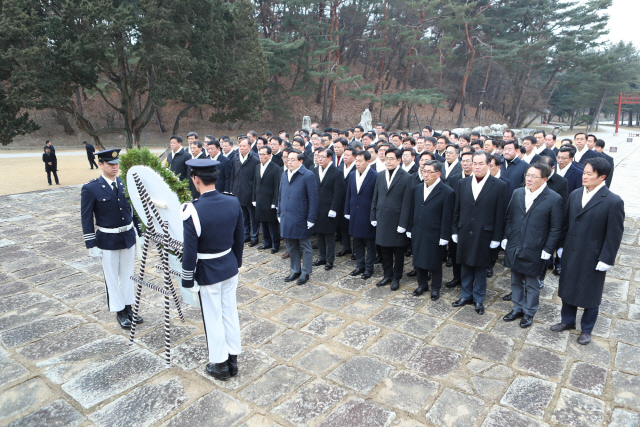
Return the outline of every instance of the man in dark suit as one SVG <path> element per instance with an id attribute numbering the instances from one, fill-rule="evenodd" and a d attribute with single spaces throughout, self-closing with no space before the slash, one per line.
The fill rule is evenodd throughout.
<path id="1" fill-rule="evenodd" d="M 239 150 L 238 154 L 233 161 L 230 185 L 231 192 L 239 199 L 243 213 L 245 232 L 245 243 L 248 242 L 250 247 L 258 245 L 259 223 L 255 217 L 255 209 L 252 202 L 256 166 L 259 164 L 259 160 L 251 151 L 248 137 L 243 137 L 239 143 Z"/>
<path id="2" fill-rule="evenodd" d="M 342 249 L 336 256 L 342 257 L 352 253 L 351 240 L 349 233 L 349 225 L 350 221 L 344 217 L 344 200 L 343 203 L 342 208 L 338 213 L 338 221 L 339 235 L 342 245 Z M 343 152 L 342 161 L 337 169 L 339 170 L 343 179 L 343 185 L 346 190 L 349 175 L 355 171 L 355 154 L 359 151 L 352 147 L 346 147 Z"/>
<path id="3" fill-rule="evenodd" d="M 340 166 L 343 160 L 342 159 L 343 154 L 345 149 L 347 145 L 348 144 L 341 139 L 338 139 L 333 142 L 333 146 L 334 156 L 333 161 L 335 166 Z"/>
<path id="4" fill-rule="evenodd" d="M 189 145 L 192 159 L 204 159 L 208 158 L 207 153 L 203 148 L 203 143 L 197 140 L 193 140 Z M 189 165 L 185 165 L 187 166 L 187 176 L 189 179 L 189 188 L 191 192 L 193 199 L 198 198 L 199 194 L 196 189 L 191 178 L 191 169 Z"/>
<path id="5" fill-rule="evenodd" d="M 555 134 L 550 133 L 545 135 L 545 145 L 549 150 L 553 151 L 554 155 L 557 155 L 559 149 L 556 146 L 556 140 L 557 138 Z"/>
<path id="6" fill-rule="evenodd" d="M 190 153 L 182 147 L 182 138 L 176 135 L 170 136 L 170 145 L 171 151 L 167 157 L 167 162 L 172 172 L 182 180 L 188 179 L 186 161 L 192 158 Z"/>
<path id="7" fill-rule="evenodd" d="M 362 274 L 361 278 L 366 280 L 372 276 L 376 257 L 376 247 L 375 242 L 376 228 L 370 223 L 371 207 L 378 174 L 372 167 L 371 156 L 368 151 L 358 151 L 356 155 L 356 171 L 348 176 L 346 191 L 346 199 L 344 209 L 344 216 L 349 222 L 349 235 L 353 236 L 353 242 L 357 265 L 357 268 L 349 274 L 354 277 Z"/>
<path id="8" fill-rule="evenodd" d="M 584 308 L 581 324 L 581 333 L 578 339 L 578 344 L 587 345 L 591 340 L 591 332 L 596 322 L 601 301 L 607 270 L 614 265 L 624 229 L 624 202 L 619 196 L 609 191 L 605 184 L 605 179 L 610 170 L 610 164 L 603 158 L 593 158 L 586 161 L 583 179 L 583 190 L 571 193 L 565 215 L 565 228 L 566 232 L 562 250 L 557 250 L 564 252 L 562 272 L 560 276 L 558 295 L 562 299 L 561 322 L 551 327 L 551 331 L 558 332 L 575 328 L 576 313 L 579 306 Z"/>
<path id="9" fill-rule="evenodd" d="M 384 278 L 375 285 L 384 286 L 391 283 L 391 290 L 394 291 L 398 289 L 404 266 L 404 253 L 406 245 L 406 232 L 411 219 L 411 211 L 413 195 L 412 177 L 400 167 L 402 152 L 398 150 L 390 149 L 385 152 L 385 160 L 386 170 L 378 174 L 372 202 L 370 219 L 371 223 L 376 229 L 376 243 L 381 247 Z"/>
<path id="10" fill-rule="evenodd" d="M 547 187 L 555 192 L 560 195 L 563 201 L 563 208 L 566 203 L 568 199 L 568 184 L 567 180 L 563 177 L 559 176 L 555 171 L 556 163 L 554 158 L 547 156 L 541 156 L 538 162 L 543 164 L 550 168 L 550 175 L 546 181 Z"/>
<path id="11" fill-rule="evenodd" d="M 582 187 L 582 181 L 583 169 L 582 165 L 574 161 L 575 151 L 574 147 L 570 146 L 561 146 L 556 157 L 557 165 L 555 171 L 558 175 L 565 178 L 568 184 L 568 194 L 570 195 L 574 190 Z"/>
<path id="12" fill-rule="evenodd" d="M 459 180 L 456 190 L 456 199 L 452 227 L 452 240 L 458 244 L 457 255 L 458 262 L 462 265 L 461 272 L 462 290 L 460 299 L 453 303 L 454 308 L 474 303 L 477 314 L 484 314 L 484 298 L 486 294 L 486 280 L 487 268 L 491 265 L 492 251 L 498 248 L 504 232 L 504 223 L 506 208 L 506 197 L 507 185 L 502 181 L 492 176 L 489 172 L 490 155 L 481 150 L 473 154 L 473 176 Z"/>
<path id="13" fill-rule="evenodd" d="M 251 151 L 257 155 L 258 151 L 257 142 L 258 137 L 257 133 L 253 130 L 250 130 L 246 135 L 249 140 L 250 147 Z"/>
<path id="14" fill-rule="evenodd" d="M 504 176 L 510 183 L 507 190 L 508 197 L 510 197 L 516 189 L 522 187 L 524 180 L 524 175 L 528 168 L 529 164 L 519 159 L 518 154 L 520 147 L 515 140 L 508 140 L 504 142 L 503 155 L 504 163 L 501 169 L 501 176 Z"/>
<path id="15" fill-rule="evenodd" d="M 443 167 L 441 178 L 444 183 L 450 187 L 455 190 L 455 185 L 462 173 L 461 164 L 459 159 L 460 149 L 457 145 L 450 145 L 446 147 L 445 154 L 445 162 L 442 163 Z M 455 179 L 455 182 L 451 183 L 451 179 Z"/>
<path id="16" fill-rule="evenodd" d="M 344 208 L 345 196 L 345 188 L 342 170 L 334 166 L 332 161 L 333 151 L 326 148 L 319 148 L 317 152 L 318 167 L 313 169 L 316 178 L 319 200 L 317 220 L 315 224 L 315 231 L 317 236 L 318 254 L 318 258 L 313 262 L 313 266 L 318 266 L 325 265 L 325 270 L 329 270 L 333 268 L 333 264 L 335 260 L 335 235 L 339 220 L 338 215 L 342 214 Z"/>
<path id="17" fill-rule="evenodd" d="M 207 150 L 210 159 L 220 162 L 216 167 L 219 172 L 219 176 L 216 183 L 216 189 L 221 193 L 229 193 L 231 188 L 229 188 L 232 169 L 232 163 L 228 158 L 223 155 L 219 141 L 212 139 L 207 144 Z"/>
<path id="18" fill-rule="evenodd" d="M 418 172 L 419 166 L 415 160 L 415 151 L 412 147 L 402 148 L 402 166 L 401 164 L 402 169 L 410 175 L 412 175 Z"/>
<path id="19" fill-rule="evenodd" d="M 279 166 L 272 161 L 272 152 L 270 146 L 263 146 L 259 148 L 259 158 L 260 164 L 256 166 L 252 202 L 255 209 L 255 220 L 261 224 L 263 232 L 263 245 L 257 249 L 271 249 L 271 253 L 275 254 L 279 251 L 280 245 L 280 241 L 279 224 L 277 220 L 277 207 L 279 186 L 282 170 Z"/>
<path id="20" fill-rule="evenodd" d="M 226 137 L 224 136 L 220 138 L 220 143 L 222 151 L 222 154 L 231 162 L 233 162 L 233 160 L 237 154 L 237 151 L 233 149 L 233 142 L 228 136 Z"/>
<path id="21" fill-rule="evenodd" d="M 53 173 L 56 185 L 60 185 L 57 173 L 56 167 L 57 163 L 56 154 L 52 153 L 50 147 L 45 147 L 45 151 L 43 154 L 42 159 L 45 164 L 45 170 L 47 174 L 47 179 L 50 186 L 52 185 L 51 174 Z"/>
<path id="22" fill-rule="evenodd" d="M 533 136 L 525 136 L 522 141 L 522 145 L 525 149 L 525 153 L 521 159 L 530 165 L 538 161 L 539 156 L 537 155 L 535 150 L 537 141 Z"/>
<path id="23" fill-rule="evenodd" d="M 610 156 L 604 152 L 605 145 L 605 141 L 601 139 L 597 139 L 594 150 L 600 154 L 604 158 L 608 161 L 611 167 L 611 172 L 607 177 L 605 181 L 607 187 L 610 187 L 614 171 L 614 159 Z"/>
<path id="24" fill-rule="evenodd" d="M 373 144 L 372 144 L 367 147 L 365 147 L 365 150 L 370 153 L 370 157 L 368 161 L 369 162 L 369 166 L 372 170 L 377 171 L 379 162 L 377 161 L 378 157 L 378 150 L 379 152 L 377 145 Z"/>
<path id="25" fill-rule="evenodd" d="M 587 136 L 584 132 L 580 132 L 574 135 L 574 145 L 576 149 L 576 152 L 574 156 L 574 160 L 579 163 L 585 165 L 587 160 L 594 157 L 600 157 L 598 153 L 590 149 L 587 144 Z"/>
<path id="26" fill-rule="evenodd" d="M 90 164 L 90 168 L 93 169 L 95 165 L 96 170 L 97 168 L 98 170 L 98 166 L 95 161 L 95 157 L 94 152 L 95 154 L 95 149 L 93 145 L 88 143 L 86 142 L 88 141 L 83 141 L 87 153 L 87 157 Z"/>
<path id="27" fill-rule="evenodd" d="M 304 159 L 303 164 L 307 170 L 312 171 L 314 164 L 313 155 L 304 150 L 304 145 L 305 143 L 303 138 L 299 136 L 293 138 L 292 144 L 292 148 L 301 152 L 304 154 Z"/>
<path id="28" fill-rule="evenodd" d="M 272 136 L 269 140 L 269 147 L 271 148 L 272 154 L 271 161 L 277 165 L 281 168 L 284 166 L 282 147 L 282 139 L 278 136 Z"/>
<path id="29" fill-rule="evenodd" d="M 549 188 L 546 183 L 552 169 L 542 163 L 536 163 L 530 166 L 525 177 L 527 187 L 516 189 L 506 213 L 504 238 L 501 245 L 505 251 L 505 266 L 511 269 L 511 282 L 513 309 L 502 319 L 508 323 L 522 317 L 520 328 L 527 328 L 531 325 L 539 305 L 539 295 L 543 285 L 542 279 L 547 263 L 562 238 L 563 216 L 563 203 L 561 197 Z"/>
<path id="30" fill-rule="evenodd" d="M 417 274 L 418 287 L 412 294 L 418 296 L 428 290 L 428 278 L 430 272 L 432 279 L 431 300 L 439 300 L 442 281 L 442 260 L 445 248 L 450 239 L 451 224 L 455 199 L 455 192 L 441 181 L 441 171 L 442 165 L 439 161 L 429 160 L 423 166 L 423 185 L 416 185 L 413 191 L 414 196 L 412 220 L 407 234 L 411 237 L 413 249 L 413 264 Z"/>
<path id="31" fill-rule="evenodd" d="M 534 150 L 539 157 L 546 156 L 550 157 L 555 158 L 556 153 L 551 149 L 546 146 L 546 134 L 544 130 L 534 131 L 534 136 L 536 140 L 536 144 Z M 530 163 L 531 164 L 534 162 Z"/>

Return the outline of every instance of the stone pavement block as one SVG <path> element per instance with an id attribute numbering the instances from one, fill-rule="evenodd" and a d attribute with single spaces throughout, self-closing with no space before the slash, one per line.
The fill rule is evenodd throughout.
<path id="1" fill-rule="evenodd" d="M 367 350 L 367 352 L 383 360 L 398 363 L 402 362 L 409 358 L 420 345 L 421 341 L 415 338 L 399 333 L 391 332 L 380 339 L 370 347 Z"/>
<path id="2" fill-rule="evenodd" d="M 39 378 L 32 378 L 30 380 L 2 392 L 2 399 L 0 399 L 0 419 L 5 419 L 27 409 L 36 404 L 40 404 L 53 395 L 52 390 Z"/>
<path id="3" fill-rule="evenodd" d="M 536 312 L 535 320 L 548 324 L 550 326 L 560 322 L 560 312 L 561 306 L 557 304 L 550 303 L 545 301 L 541 301 L 539 307 L 537 314 Z"/>
<path id="4" fill-rule="evenodd" d="M 622 343 L 618 343 L 615 361 L 615 365 L 621 370 L 632 373 L 636 374 L 640 374 L 640 348 Z"/>
<path id="5" fill-rule="evenodd" d="M 412 311 L 404 308 L 391 306 L 387 306 L 379 312 L 371 317 L 370 320 L 383 326 L 390 328 L 395 328 L 401 323 L 407 320 L 413 313 Z"/>
<path id="6" fill-rule="evenodd" d="M 421 309 L 428 315 L 437 317 L 443 319 L 448 318 L 451 314 L 457 310 L 457 309 L 451 306 L 451 301 L 443 298 L 441 294 L 441 298 L 435 302 L 431 301 L 427 304 L 423 305 Z M 443 287 L 444 290 L 449 288 Z"/>
<path id="7" fill-rule="evenodd" d="M 332 406 L 341 400 L 347 392 L 339 387 L 328 384 L 321 380 L 317 380 L 303 387 L 292 397 L 273 409 L 271 412 L 282 417 L 289 422 L 296 426 L 305 426 L 324 413 Z"/>
<path id="8" fill-rule="evenodd" d="M 600 342 L 593 340 L 589 345 L 585 346 L 578 344 L 576 335 L 571 335 L 571 337 L 568 344 L 567 355 L 585 362 L 591 363 L 603 366 L 609 366 L 611 358 L 610 345 L 606 342 Z"/>
<path id="9" fill-rule="evenodd" d="M 265 289 L 278 292 L 283 290 L 288 287 L 292 286 L 296 282 L 284 282 L 284 278 L 289 274 L 278 273 L 280 274 L 274 274 L 264 277 L 254 284 Z"/>
<path id="10" fill-rule="evenodd" d="M 448 388 L 442 392 L 426 416 L 427 420 L 439 426 L 448 427 L 467 427 L 475 424 L 477 419 L 480 418 L 484 402 L 480 399 L 459 392 Z"/>
<path id="11" fill-rule="evenodd" d="M 16 347 L 26 344 L 79 325 L 86 322 L 82 317 L 69 315 L 62 315 L 47 319 L 43 319 L 0 333 L 0 342 L 7 347 Z"/>
<path id="12" fill-rule="evenodd" d="M 219 390 L 215 390 L 198 400 L 169 420 L 165 427 L 181 427 L 185 426 L 212 427 L 230 427 L 235 425 L 239 421 L 250 413 L 249 405 L 238 400 Z"/>
<path id="13" fill-rule="evenodd" d="M 519 320 L 512 322 L 504 322 L 502 319 L 503 316 L 498 316 L 500 317 L 496 324 L 491 328 L 490 332 L 501 337 L 514 340 L 521 341 L 525 340 L 530 328 L 521 328 L 519 324 Z"/>
<path id="14" fill-rule="evenodd" d="M 406 365 L 412 370 L 428 377 L 436 377 L 443 378 L 455 370 L 462 356 L 459 354 L 440 347 L 427 345 L 419 350 L 409 361 Z"/>
<path id="15" fill-rule="evenodd" d="M 307 332 L 318 337 L 327 338 L 333 331 L 344 323 L 345 319 L 332 313 L 325 312 L 316 317 L 303 328 L 302 331 Z"/>
<path id="16" fill-rule="evenodd" d="M 243 284 L 251 283 L 264 277 L 272 273 L 268 270 L 261 267 L 257 267 L 250 269 L 242 274 L 242 280 Z"/>
<path id="17" fill-rule="evenodd" d="M 628 315 L 628 319 L 636 321 L 640 321 L 640 304 L 630 304 L 629 306 Z"/>
<path id="18" fill-rule="evenodd" d="M 162 419 L 181 407 L 190 399 L 185 392 L 181 381 L 177 377 L 157 384 L 145 384 L 135 389 L 131 392 L 112 402 L 90 415 L 90 419 L 99 427 L 109 427 L 119 425 L 127 425 L 139 427 L 149 426 Z"/>
<path id="19" fill-rule="evenodd" d="M 323 269 L 314 271 L 310 277 L 312 282 L 326 285 L 332 285 L 347 274 L 346 272 L 335 268 L 327 271 Z"/>
<path id="20" fill-rule="evenodd" d="M 525 341 L 528 344 L 534 345 L 551 350 L 562 352 L 566 351 L 567 345 L 570 335 L 570 331 L 556 332 L 551 331 L 549 326 L 537 324 L 534 323 L 530 329 Z"/>
<path id="21" fill-rule="evenodd" d="M 30 288 L 29 284 L 25 282 L 19 281 L 12 281 L 14 282 L 7 283 L 1 286 L 0 287 L 0 297 L 4 297 L 8 296 L 27 292 Z"/>
<path id="22" fill-rule="evenodd" d="M 337 368 L 326 377 L 352 389 L 359 393 L 366 394 L 370 393 L 376 385 L 380 383 L 392 368 L 392 366 L 367 356 L 355 356 Z"/>
<path id="23" fill-rule="evenodd" d="M 556 390 L 557 384 L 532 377 L 517 377 L 511 384 L 501 400 L 500 404 L 511 407 L 532 416 L 541 418 L 544 414 L 545 409 L 547 408 Z"/>
<path id="24" fill-rule="evenodd" d="M 425 408 L 429 399 L 438 391 L 438 383 L 431 381 L 407 371 L 395 371 L 388 376 L 384 381 L 384 387 L 377 395 L 377 400 L 384 404 L 391 405 L 399 409 L 407 411 L 416 414 Z"/>
<path id="25" fill-rule="evenodd" d="M 473 358 L 475 359 L 472 359 L 466 364 L 466 368 L 475 374 L 478 374 L 484 371 L 494 365 L 490 362 L 488 362 L 478 359 Z"/>
<path id="26" fill-rule="evenodd" d="M 255 378 L 261 375 L 275 363 L 275 360 L 262 351 L 253 349 L 249 347 L 244 347 L 242 354 L 238 356 L 238 362 L 239 374 L 224 382 L 219 381 L 214 379 L 205 372 L 204 365 L 201 369 L 197 369 L 196 372 L 221 387 L 230 390 L 234 390 L 250 382 Z"/>
<path id="27" fill-rule="evenodd" d="M 24 309 L 20 309 L 0 317 L 0 330 L 8 330 L 44 318 L 58 315 L 70 310 L 67 306 L 56 300 L 52 300 L 50 301 L 34 305 Z"/>
<path id="28" fill-rule="evenodd" d="M 586 393 L 596 395 L 600 395 L 604 392 L 607 376 L 607 369 L 599 366 L 577 361 L 572 368 L 568 384 Z"/>
<path id="29" fill-rule="evenodd" d="M 384 304 L 374 299 L 366 298 L 362 298 L 358 300 L 351 303 L 342 309 L 341 312 L 348 315 L 353 317 L 362 318 L 366 317 L 379 308 Z"/>
<path id="30" fill-rule="evenodd" d="M 414 309 L 418 308 L 427 302 L 429 294 L 430 293 L 426 293 L 421 296 L 413 296 L 413 290 L 407 289 L 402 289 L 400 292 L 396 292 L 395 296 L 389 301 L 389 303 L 410 309 Z M 417 288 L 417 284 L 415 287 Z"/>
<path id="31" fill-rule="evenodd" d="M 487 333 L 479 333 L 474 339 L 469 347 L 468 352 L 469 354 L 494 361 L 504 363 L 513 352 L 514 342 L 509 339 L 500 338 Z"/>
<path id="32" fill-rule="evenodd" d="M 524 346 L 518 352 L 514 363 L 514 367 L 534 375 L 538 375 L 557 382 L 561 379 L 567 363 L 567 358 L 538 347 Z"/>
<path id="33" fill-rule="evenodd" d="M 604 421 L 605 411 L 605 403 L 598 399 L 563 388 L 560 394 L 554 415 L 554 419 L 563 425 L 590 427 L 594 425 L 599 425 Z"/>
<path id="34" fill-rule="evenodd" d="M 54 270 L 37 275 L 29 277 L 27 281 L 37 286 L 46 283 L 60 279 L 77 273 L 76 269 L 69 267 L 63 267 Z"/>
<path id="35" fill-rule="evenodd" d="M 331 349 L 323 344 L 321 344 L 310 351 L 296 362 L 295 366 L 307 372 L 314 374 L 319 374 L 331 368 L 343 360 L 344 356 Z"/>
<path id="36" fill-rule="evenodd" d="M 620 320 L 616 320 L 613 330 L 611 333 L 611 338 L 617 339 L 626 343 L 638 346 L 640 346 L 640 323 L 631 321 Z"/>
<path id="37" fill-rule="evenodd" d="M 46 302 L 51 302 L 56 300 L 47 297 L 40 293 L 33 292 L 31 293 L 26 293 L 0 298 L 0 314 L 33 306 L 34 305 Z"/>
<path id="38" fill-rule="evenodd" d="M 84 284 L 88 282 L 87 275 L 82 273 L 72 275 L 63 277 L 56 280 L 41 284 L 37 286 L 37 290 L 40 291 L 50 293 L 59 292 L 59 291 Z"/>
<path id="39" fill-rule="evenodd" d="M 137 350 L 131 353 L 82 373 L 66 383 L 62 385 L 62 389 L 87 409 L 140 383 L 160 372 L 166 366 L 164 360 L 146 350 Z"/>
<path id="40" fill-rule="evenodd" d="M 619 280 L 606 278 L 604 286 L 603 291 L 603 298 L 607 298 L 616 301 L 622 302 L 626 302 L 627 300 L 629 289 L 629 280 Z"/>
<path id="41" fill-rule="evenodd" d="M 280 365 L 262 375 L 256 380 L 242 390 L 239 394 L 240 397 L 259 406 L 264 406 L 269 405 L 277 400 L 284 395 L 292 392 L 310 378 L 310 376 L 294 368 Z"/>
<path id="42" fill-rule="evenodd" d="M 380 331 L 379 327 L 372 325 L 365 324 L 361 322 L 354 322 L 345 328 L 336 336 L 333 339 L 343 344 L 358 350 L 362 349 L 367 343 L 369 339 L 377 335 Z"/>
<path id="43" fill-rule="evenodd" d="M 94 341 L 104 338 L 108 335 L 107 331 L 99 325 L 95 324 L 83 324 L 75 328 L 44 338 L 18 350 L 22 356 L 33 361 L 37 361 L 53 357 L 64 353 Z"/>
<path id="44" fill-rule="evenodd" d="M 525 416 L 510 410 L 495 405 L 485 419 L 481 427 L 548 427 L 548 424 L 526 417 Z"/>
<path id="45" fill-rule="evenodd" d="M 432 343 L 450 348 L 454 350 L 461 351 L 467 346 L 474 334 L 474 331 L 472 330 L 447 323 L 433 339 Z"/>
<path id="46" fill-rule="evenodd" d="M 495 317 L 495 314 L 486 311 L 484 315 L 478 315 L 472 305 L 468 305 L 460 308 L 452 317 L 451 319 L 457 322 L 479 329 L 483 330 L 492 322 Z"/>
<path id="47" fill-rule="evenodd" d="M 243 310 L 238 310 L 239 322 L 240 328 L 242 329 L 249 324 L 255 321 L 256 317 Z M 200 319 L 198 320 L 202 320 L 201 314 L 201 310 L 200 312 Z"/>
<path id="48" fill-rule="evenodd" d="M 295 303 L 289 307 L 277 314 L 271 317 L 272 319 L 291 327 L 296 328 L 308 322 L 314 316 L 314 309 L 303 304 Z"/>
<path id="49" fill-rule="evenodd" d="M 339 407 L 331 413 L 319 427 L 357 427 L 361 426 L 374 427 L 388 427 L 396 416 L 396 413 L 388 411 L 370 402 L 360 399 L 350 401 Z"/>
<path id="50" fill-rule="evenodd" d="M 237 288 L 236 298 L 238 304 L 245 304 L 261 295 L 261 293 L 246 286 L 241 286 Z"/>
<path id="51" fill-rule="evenodd" d="M 270 294 L 260 298 L 249 304 L 244 307 L 244 309 L 256 315 L 261 316 L 266 316 L 267 314 L 272 312 L 288 302 L 291 299 L 284 297 Z"/>
<path id="52" fill-rule="evenodd" d="M 624 315 L 627 310 L 627 303 L 612 300 L 603 298 L 601 304 L 599 308 L 599 313 L 607 316 L 613 318 L 624 316 Z"/>
<path id="53" fill-rule="evenodd" d="M 106 294 L 102 293 L 81 302 L 75 305 L 75 310 L 76 310 L 84 314 L 89 314 L 97 312 L 105 308 L 107 304 L 106 299 Z"/>
<path id="54" fill-rule="evenodd" d="M 20 378 L 29 374 L 29 371 L 25 368 L 19 363 L 10 358 L 4 358 L 0 360 L 0 386 L 4 386 L 15 380 Z"/>
<path id="55" fill-rule="evenodd" d="M 420 313 L 416 313 L 399 327 L 399 330 L 419 338 L 424 338 L 431 334 L 442 322 L 441 320 Z"/>
<path id="56" fill-rule="evenodd" d="M 246 421 L 239 425 L 238 427 L 282 427 L 281 425 L 271 420 L 260 414 L 255 414 L 250 418 Z"/>
<path id="57" fill-rule="evenodd" d="M 68 403 L 64 400 L 60 399 L 10 424 L 11 427 L 32 427 L 41 426 L 45 427 L 52 426 L 57 426 L 74 427 L 87 419 Z"/>
<path id="58" fill-rule="evenodd" d="M 336 284 L 337 288 L 353 291 L 361 291 L 371 285 L 371 280 L 364 280 L 359 276 L 356 277 L 348 276 L 339 280 Z"/>
<path id="59" fill-rule="evenodd" d="M 104 294 L 105 290 L 105 283 L 94 281 L 83 285 L 67 289 L 52 295 L 68 305 L 97 295 Z"/>
<path id="60" fill-rule="evenodd" d="M 165 350 L 165 335 L 164 326 L 161 326 L 139 338 L 136 341 L 144 345 L 151 351 L 155 353 Z M 189 325 L 184 326 L 181 324 L 170 324 L 170 330 L 171 348 L 175 346 L 182 340 L 198 331 L 197 327 Z"/>
<path id="61" fill-rule="evenodd" d="M 493 379 L 484 378 L 479 376 L 476 376 L 471 379 L 471 382 L 476 392 L 477 396 L 485 399 L 489 398 L 493 401 L 497 401 L 502 395 L 507 383 L 504 381 Z"/>
<path id="62" fill-rule="evenodd" d="M 323 293 L 327 291 L 326 287 L 308 282 L 308 283 L 302 286 L 296 286 L 286 290 L 284 293 L 288 296 L 297 299 L 301 301 L 306 301 L 310 300 Z"/>
<path id="63" fill-rule="evenodd" d="M 352 301 L 356 298 L 352 295 L 337 292 L 333 292 L 324 295 L 317 299 L 312 303 L 324 309 L 334 311 L 339 309 Z"/>
<path id="64" fill-rule="evenodd" d="M 172 363 L 186 370 L 190 370 L 201 366 L 204 368 L 208 362 L 208 350 L 205 335 L 199 335 L 175 347 L 172 346 L 171 353 L 171 357 Z"/>
<path id="65" fill-rule="evenodd" d="M 623 255 L 625 254 L 621 255 L 620 256 L 619 264 L 623 266 L 627 266 L 635 268 L 639 268 L 640 266 L 640 261 L 639 257 L 630 255 Z"/>
<path id="66" fill-rule="evenodd" d="M 273 322 L 263 319 L 259 319 L 249 325 L 241 331 L 241 337 L 242 343 L 248 345 L 259 346 L 269 341 L 286 328 Z"/>
<path id="67" fill-rule="evenodd" d="M 630 280 L 632 275 L 632 268 L 628 266 L 618 265 L 613 265 L 607 272 L 607 278 L 615 278 L 623 280 Z"/>
<path id="68" fill-rule="evenodd" d="M 260 348 L 272 355 L 280 358 L 284 360 L 289 361 L 302 351 L 308 348 L 315 339 L 303 333 L 291 330 L 284 331 L 284 333 L 273 339 L 271 343 Z"/>
<path id="69" fill-rule="evenodd" d="M 637 427 L 640 423 L 640 414 L 635 412 L 628 411 L 618 408 L 614 409 L 611 417 L 611 421 L 608 427 Z"/>

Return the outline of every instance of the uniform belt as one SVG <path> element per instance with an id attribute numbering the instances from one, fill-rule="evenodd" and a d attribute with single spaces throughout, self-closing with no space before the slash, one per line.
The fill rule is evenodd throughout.
<path id="1" fill-rule="evenodd" d="M 222 252 L 216 253 L 198 253 L 197 256 L 198 260 L 214 259 L 217 258 L 221 257 L 231 252 L 231 248 L 228 249 Z"/>
<path id="2" fill-rule="evenodd" d="M 104 233 L 116 234 L 125 232 L 133 228 L 133 222 L 129 224 L 128 225 L 116 228 L 106 228 L 98 226 L 98 230 Z"/>

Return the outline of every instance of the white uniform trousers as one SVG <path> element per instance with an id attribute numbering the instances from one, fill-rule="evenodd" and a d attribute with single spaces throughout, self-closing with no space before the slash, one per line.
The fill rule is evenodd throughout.
<path id="1" fill-rule="evenodd" d="M 107 301 L 110 312 L 117 312 L 123 310 L 126 305 L 133 305 L 135 300 L 134 291 L 134 283 L 131 279 L 134 273 L 135 253 L 135 245 L 128 249 L 118 250 L 103 250 L 102 259 L 102 263 L 106 286 Z"/>
<path id="2" fill-rule="evenodd" d="M 214 363 L 221 363 L 228 360 L 228 355 L 241 355 L 241 344 L 239 320 L 237 308 L 236 292 L 238 283 L 238 274 L 231 278 L 217 283 L 200 287 L 200 301 L 209 355 L 209 362 Z"/>

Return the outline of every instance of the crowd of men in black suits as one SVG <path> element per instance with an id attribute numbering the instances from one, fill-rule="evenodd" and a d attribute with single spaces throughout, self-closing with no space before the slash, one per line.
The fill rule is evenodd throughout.
<path id="1" fill-rule="evenodd" d="M 377 286 L 389 285 L 392 291 L 399 290 L 406 256 L 412 256 L 413 270 L 406 275 L 416 278 L 418 286 L 412 293 L 417 296 L 429 291 L 432 301 L 440 298 L 443 264 L 453 269 L 453 279 L 444 286 L 461 288 L 460 298 L 453 303 L 454 308 L 473 303 L 476 313 L 484 314 L 487 277 L 491 277 L 500 250 L 504 250 L 504 264 L 511 269 L 512 292 L 503 298 L 513 302 L 513 310 L 504 317 L 505 322 L 519 319 L 523 329 L 532 324 L 547 269 L 560 277 L 559 295 L 562 299 L 562 323 L 552 326 L 554 332 L 574 328 L 577 307 L 584 307 L 579 343 L 588 344 L 598 313 L 606 269 L 612 266 L 621 240 L 624 217 L 623 200 L 608 190 L 613 174 L 613 159 L 604 153 L 605 141 L 581 132 L 557 145 L 556 136 L 539 130 L 519 141 L 513 130 L 505 130 L 501 139 L 478 134 L 459 135 L 447 130 L 438 133 L 428 126 L 416 133 L 387 133 L 381 123 L 368 133 L 360 126 L 344 131 L 333 129 L 296 130 L 292 140 L 284 129 L 275 135 L 266 130 L 261 137 L 254 130 L 237 138 L 237 151 L 231 138 L 206 136 L 202 144 L 194 131 L 188 134 L 189 152 L 183 148 L 180 136 L 171 136 L 171 151 L 167 159 L 171 170 L 185 180 L 191 178 L 187 159 L 209 157 L 220 162 L 217 191 L 236 195 L 243 211 L 245 243 L 257 247 L 261 228 L 264 241 L 258 249 L 279 253 L 281 237 L 288 247 L 282 258 L 290 258 L 291 270 L 285 281 L 307 282 L 314 266 L 332 270 L 336 258 L 351 255 L 358 265 L 350 276 L 370 279 L 375 262 L 382 264 L 384 274 Z M 194 186 L 190 187 L 194 198 L 199 196 Z M 317 244 L 312 247 L 311 236 L 315 234 Z M 318 257 L 313 261 L 313 249 L 318 249 Z M 336 254 L 336 240 L 343 246 Z"/>

